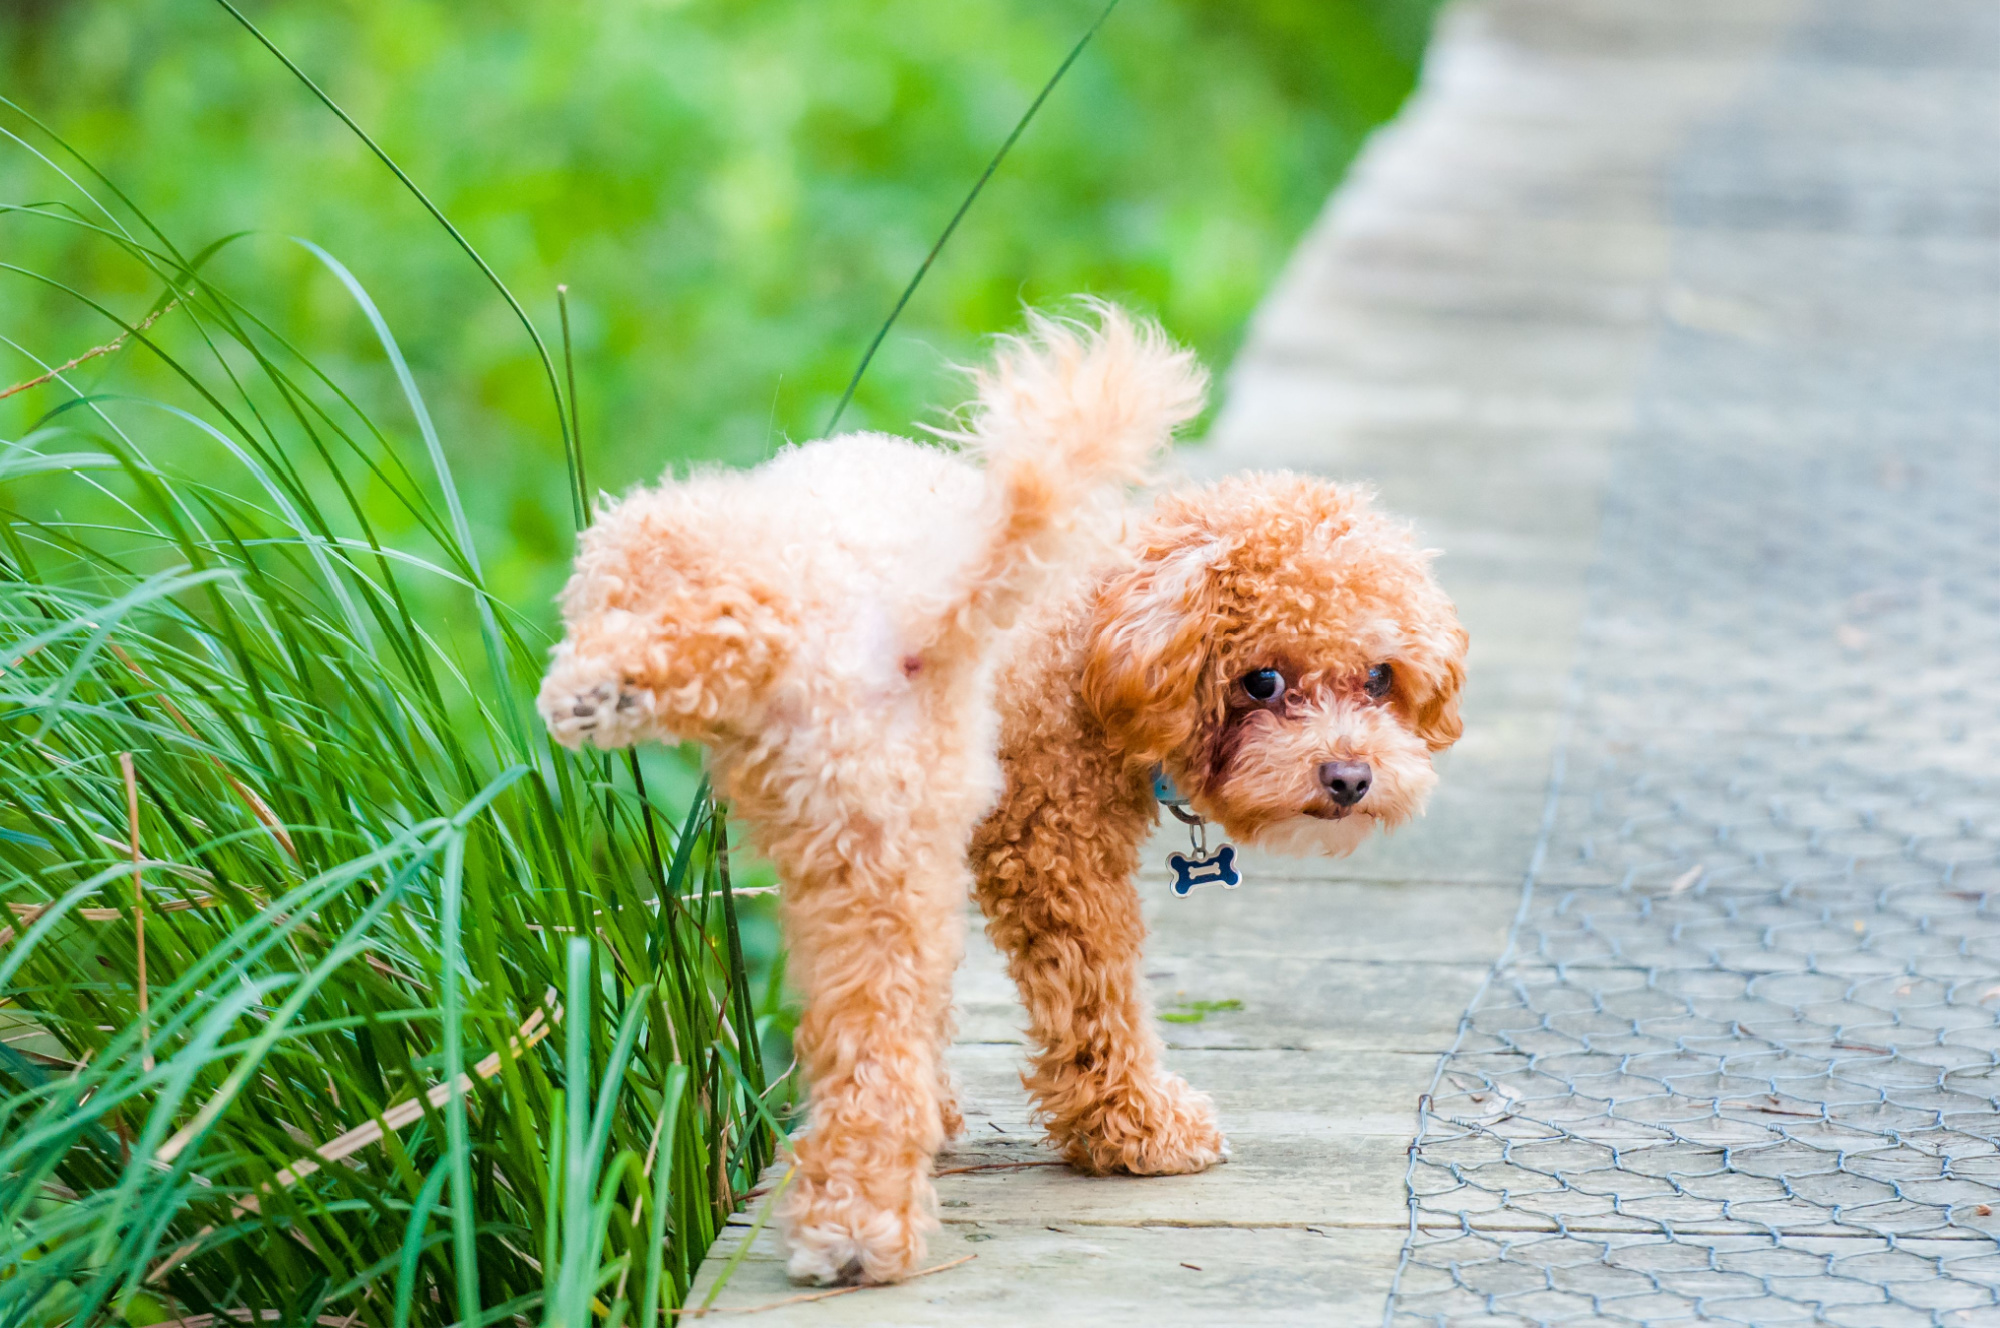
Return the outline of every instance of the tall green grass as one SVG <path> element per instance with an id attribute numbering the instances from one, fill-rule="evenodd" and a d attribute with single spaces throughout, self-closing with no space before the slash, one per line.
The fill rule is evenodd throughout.
<path id="1" fill-rule="evenodd" d="M 818 436 L 851 379 L 858 355 L 1000 141 L 1105 0 L 239 0 L 240 7 L 395 155 L 516 289 L 539 324 L 555 329 L 554 285 L 569 282 L 592 478 L 615 493 L 692 458 L 750 464 L 784 440 Z M 1226 365 L 1251 312 L 1367 133 L 1394 111 L 1415 77 L 1433 0 L 1127 0 L 1076 64 L 885 339 L 843 423 L 897 431 L 935 405 L 947 364 L 976 361 L 984 337 L 1037 307 L 1087 290 L 1156 315 L 1211 365 Z M 12 0 L 0 4 L 0 90 L 58 126 L 180 235 L 204 238 L 250 224 L 313 237 L 344 258 L 380 300 L 434 406 L 455 462 L 482 448 L 482 470 L 465 495 L 492 585 L 518 603 L 548 600 L 568 552 L 569 507 L 539 359 L 505 308 L 377 162 L 215 4 L 188 0 Z M 371 331 L 316 261 L 282 245 L 227 255 L 227 276 L 374 410 L 388 411 L 389 375 L 370 371 Z M 102 339 L 61 304 L 20 287 L 0 295 L 0 326 L 60 330 L 58 360 Z M 54 231 L 11 253 L 73 271 Z M 0 156 L 0 194 L 40 197 L 6 158 Z"/>
<path id="2" fill-rule="evenodd" d="M 50 288 L 101 314 L 119 357 L 153 357 L 175 386 L 147 398 L 73 391 L 65 371 L 33 389 L 50 403 L 22 435 L 0 441 L 0 890 L 9 913 L 0 972 L 0 1324 L 153 1323 L 164 1319 L 392 1325 L 522 1320 L 656 1324 L 681 1298 L 718 1225 L 770 1158 L 776 1136 L 719 810 L 704 794 L 661 806 L 669 758 L 576 756 L 549 746 L 530 703 L 548 643 L 489 592 L 446 453 L 386 321 L 334 256 L 307 245 L 364 315 L 404 394 L 395 418 L 377 419 L 208 272 L 243 236 L 186 254 L 111 186 L 46 135 L 11 143 L 42 160 L 54 202 L 7 205 L 0 227 L 60 227 L 92 246 L 80 278 L 0 262 L 5 282 Z M 150 307 L 117 312 L 91 295 L 138 280 L 155 291 Z M 369 516 L 388 507 L 421 534 L 390 546 Z M 14 347 L 52 369 L 81 348 Z"/>

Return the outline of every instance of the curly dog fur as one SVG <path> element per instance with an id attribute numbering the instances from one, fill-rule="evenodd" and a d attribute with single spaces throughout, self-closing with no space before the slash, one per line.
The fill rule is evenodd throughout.
<path id="1" fill-rule="evenodd" d="M 1202 401 L 1200 369 L 1156 331 L 1100 305 L 1092 328 L 1034 318 L 1028 336 L 1003 342 L 953 452 L 878 435 L 856 434 L 791 449 L 752 472 L 710 472 L 635 493 L 607 509 L 584 537 L 562 604 L 566 631 L 540 693 L 540 712 L 559 741 L 614 747 L 650 738 L 695 739 L 708 747 L 714 779 L 780 872 L 791 975 L 806 998 L 797 1047 L 811 1086 L 809 1127 L 795 1143 L 796 1173 L 779 1213 L 795 1278 L 890 1281 L 913 1269 L 934 1224 L 931 1159 L 957 1121 L 944 1071 L 952 973 L 960 957 L 970 833 L 1001 792 L 993 676 L 1003 632 L 1055 574 L 1091 557 L 1095 513 L 1141 472 Z"/>
<path id="2" fill-rule="evenodd" d="M 1026 1081 L 1052 1142 L 1083 1171 L 1152 1174 L 1200 1171 L 1228 1155 L 1209 1101 L 1162 1067 L 1162 1049 L 1139 974 L 1145 930 L 1134 882 L 1141 846 L 1158 820 L 1151 770 L 1162 765 L 1195 809 L 1242 841 L 1285 852 L 1342 855 L 1420 812 L 1435 781 L 1430 756 L 1457 740 L 1466 635 L 1407 529 L 1377 511 L 1366 492 L 1288 473 L 1246 476 L 1165 496 L 1125 543 L 1125 556 L 1050 598 L 1016 632 L 999 681 L 1005 797 L 976 831 L 971 852 L 979 900 L 1029 1012 L 1034 1053 Z"/>

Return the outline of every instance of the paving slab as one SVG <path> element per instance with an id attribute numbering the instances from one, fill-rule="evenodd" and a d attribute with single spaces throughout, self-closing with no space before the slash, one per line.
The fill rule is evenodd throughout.
<path id="1" fill-rule="evenodd" d="M 1040 1143 L 1019 1083 L 1023 1018 L 994 951 L 975 936 L 960 976 L 955 1071 L 968 1131 L 940 1157 L 938 1271 L 901 1285 L 821 1297 L 788 1284 L 774 1234 L 760 1232 L 716 1302 L 771 1324 L 1235 1324 L 1784 1322 L 2000 1324 L 2000 1156 L 1999 887 L 2000 539 L 2000 286 L 2000 8 L 1985 0 L 1462 0 L 1443 17 L 1418 94 L 1366 150 L 1258 314 L 1209 440 L 1182 458 L 1190 475 L 1287 466 L 1369 484 L 1431 544 L 1472 637 L 1465 728 L 1427 818 L 1337 864 L 1246 855 L 1247 886 L 1176 902 L 1149 866 L 1147 975 L 1172 1066 L 1214 1097 L 1235 1156 L 1201 1177 L 1091 1179 L 1070 1173 Z M 746 1209 L 704 1264 L 698 1302 L 751 1228 Z"/>
<path id="2" fill-rule="evenodd" d="M 808 1323 L 851 1328 L 889 1324 L 950 1328 L 969 1323 L 1090 1325 L 1108 1328 L 1152 1328 L 1163 1320 L 1211 1324 L 1252 1323 L 1280 1328 L 1315 1328 L 1377 1319 L 1402 1235 L 1381 1229 L 1340 1239 L 1305 1229 L 1245 1227 L 1124 1227 L 1048 1221 L 945 1232 L 934 1248 L 940 1265 L 973 1254 L 973 1260 L 891 1290 L 873 1289 L 770 1309 L 757 1322 Z M 764 1304 L 803 1294 L 783 1280 L 781 1249 L 767 1229 L 743 1261 L 722 1304 Z M 709 1262 L 729 1259 L 746 1230 L 733 1227 L 718 1240 Z M 755 1300 L 734 1293 L 754 1288 Z"/>

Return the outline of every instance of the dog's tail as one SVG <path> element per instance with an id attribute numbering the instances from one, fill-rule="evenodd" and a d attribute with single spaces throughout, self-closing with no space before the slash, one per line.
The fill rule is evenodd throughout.
<path id="1" fill-rule="evenodd" d="M 1072 559 L 1086 540 L 1089 513 L 1126 484 L 1141 482 L 1178 427 L 1202 409 L 1207 377 L 1191 352 L 1174 345 L 1162 330 L 1105 302 L 1089 301 L 1089 323 L 1030 314 L 1026 333 L 1002 340 L 991 367 L 974 374 L 977 395 L 962 432 L 950 435 L 985 462 L 989 540 L 970 570 L 953 624 L 979 637 L 1005 628 L 1054 571 Z"/>

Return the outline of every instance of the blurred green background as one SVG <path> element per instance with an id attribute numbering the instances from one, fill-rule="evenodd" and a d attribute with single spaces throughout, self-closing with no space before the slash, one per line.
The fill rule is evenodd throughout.
<path id="1" fill-rule="evenodd" d="M 874 329 L 991 153 L 1101 6 L 1092 0 L 250 0 L 245 11 L 384 144 L 487 256 L 555 342 L 554 285 L 570 285 L 591 485 L 614 493 L 688 458 L 752 462 L 783 440 L 816 437 Z M 402 342 L 453 457 L 495 589 L 542 622 L 570 550 L 570 518 L 556 429 L 539 363 L 505 306 L 386 170 L 219 6 L 202 0 L 10 0 L 0 8 L 3 95 L 68 139 L 190 252 L 232 231 L 259 233 L 226 249 L 211 269 L 419 451 L 381 356 L 352 302 L 289 235 L 323 243 L 368 286 Z M 957 398 L 949 366 L 978 356 L 981 337 L 1016 325 L 1021 307 L 1085 290 L 1137 304 L 1224 368 L 1251 311 L 1369 130 L 1393 112 L 1412 84 L 1435 0 L 1125 0 L 1007 161 L 884 347 L 844 425 L 903 431 Z M 0 216 L 0 261 L 63 276 L 119 314 L 136 319 L 159 294 L 138 266 L 60 226 Z M 0 272 L 0 333 L 54 363 L 104 341 L 117 329 L 58 291 Z M 76 199 L 51 166 L 12 144 L 0 154 L 0 202 Z M 162 391 L 164 370 L 131 348 L 79 370 L 78 384 L 108 391 Z M 54 385 L 0 402 L 0 437 L 13 437 L 66 394 Z M 0 347 L 0 387 L 35 375 L 30 359 Z M 21 116 L 0 108 L 0 125 L 28 134 Z"/>

